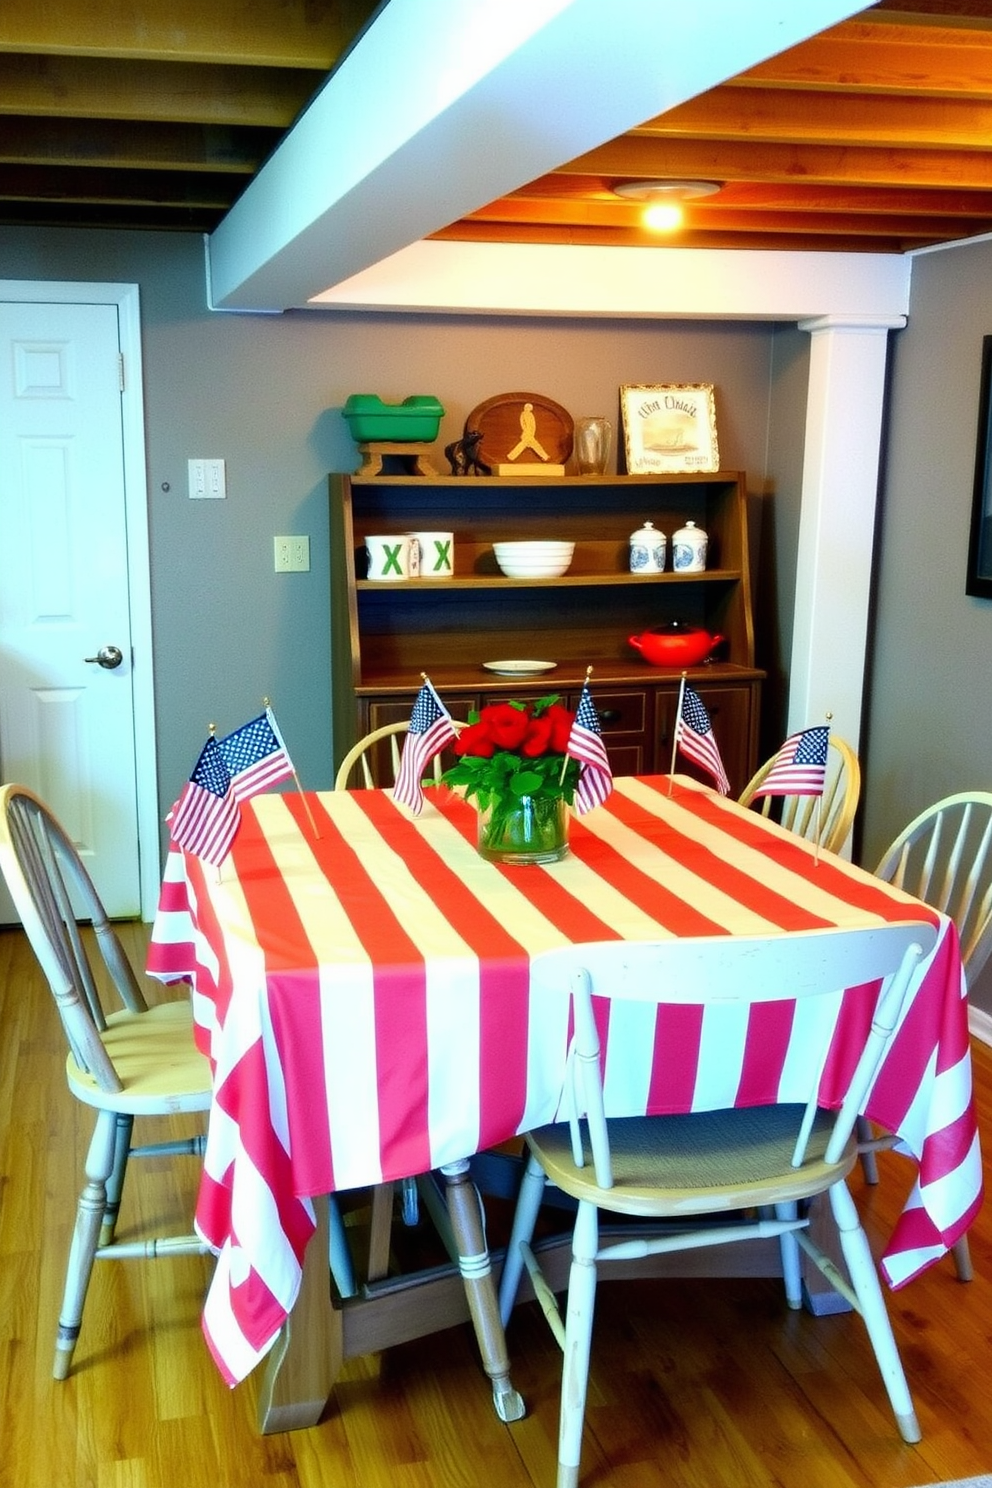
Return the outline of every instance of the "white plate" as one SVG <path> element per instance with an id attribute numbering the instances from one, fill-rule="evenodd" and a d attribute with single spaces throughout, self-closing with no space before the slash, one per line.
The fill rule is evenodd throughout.
<path id="1" fill-rule="evenodd" d="M 503 675 L 530 675 L 539 674 L 556 668 L 557 663 L 538 660 L 498 660 L 483 663 L 483 667 L 488 670 Z"/>

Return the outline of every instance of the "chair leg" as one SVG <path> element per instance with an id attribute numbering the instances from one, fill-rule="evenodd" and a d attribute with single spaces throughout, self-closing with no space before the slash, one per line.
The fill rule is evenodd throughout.
<path id="1" fill-rule="evenodd" d="M 533 1156 L 529 1154 L 522 1178 L 500 1281 L 499 1294 L 499 1307 L 501 1323 L 506 1327 L 515 1302 L 523 1269 L 523 1259 L 520 1248 L 521 1242 L 530 1244 L 546 1184 L 545 1173 Z"/>
<path id="2" fill-rule="evenodd" d="M 875 1151 L 864 1149 L 864 1144 L 872 1142 L 874 1135 L 870 1121 L 865 1116 L 858 1116 L 856 1122 L 856 1133 L 858 1142 L 861 1147 L 860 1158 L 863 1174 L 866 1183 L 875 1186 L 878 1182 L 878 1171 Z"/>
<path id="3" fill-rule="evenodd" d="M 839 1231 L 843 1255 L 876 1358 L 903 1440 L 911 1444 L 921 1440 L 921 1433 L 885 1304 L 876 1268 L 852 1198 L 844 1182 L 838 1182 L 828 1190 L 831 1206 Z"/>
<path id="4" fill-rule="evenodd" d="M 401 1180 L 401 1193 L 402 1215 L 403 1224 L 408 1227 L 415 1227 L 419 1221 L 419 1197 L 416 1177 L 409 1177 Z"/>
<path id="5" fill-rule="evenodd" d="M 114 1239 L 130 1150 L 134 1118 L 119 1112 L 116 1117 L 113 1165 L 106 1187 L 106 1203 L 99 1236 L 99 1247 L 110 1245 Z"/>
<path id="6" fill-rule="evenodd" d="M 57 1336 L 53 1372 L 54 1378 L 61 1380 L 67 1377 L 80 1328 L 85 1300 L 107 1202 L 107 1181 L 114 1169 L 117 1128 L 116 1114 L 111 1111 L 99 1111 L 86 1162 L 87 1181 L 78 1200 L 76 1221 L 71 1245 Z"/>
<path id="7" fill-rule="evenodd" d="M 974 1273 L 969 1244 L 967 1236 L 963 1236 L 952 1248 L 952 1252 L 958 1280 L 962 1282 L 969 1282 L 973 1279 Z"/>
<path id="8" fill-rule="evenodd" d="M 329 1223 L 329 1261 L 331 1273 L 340 1296 L 344 1298 L 356 1295 L 357 1288 L 352 1257 L 343 1219 L 336 1195 L 328 1195 Z"/>
<path id="9" fill-rule="evenodd" d="M 787 1232 L 780 1235 L 779 1240 L 783 1271 L 783 1279 L 787 1305 L 794 1310 L 799 1310 L 802 1305 L 802 1283 L 799 1247 L 793 1233 Z M 781 1221 L 791 1221 L 796 1219 L 798 1210 L 795 1202 L 774 1204 L 775 1218 Z"/>
<path id="10" fill-rule="evenodd" d="M 598 1248 L 598 1212 L 595 1205 L 580 1200 L 574 1229 L 565 1324 L 565 1341 L 560 1410 L 557 1488 L 577 1488 L 588 1381 L 597 1274 L 596 1259 Z"/>

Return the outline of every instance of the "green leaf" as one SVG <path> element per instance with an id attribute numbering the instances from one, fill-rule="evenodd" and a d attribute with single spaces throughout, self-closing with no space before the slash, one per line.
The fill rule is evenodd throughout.
<path id="1" fill-rule="evenodd" d="M 542 776 L 533 770 L 522 770 L 513 777 L 510 783 L 510 788 L 515 796 L 521 797 L 535 794 L 545 782 Z"/>

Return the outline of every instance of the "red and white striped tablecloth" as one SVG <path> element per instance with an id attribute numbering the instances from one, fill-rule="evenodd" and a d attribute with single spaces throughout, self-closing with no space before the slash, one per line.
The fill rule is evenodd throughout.
<path id="1" fill-rule="evenodd" d="M 900 1286 L 941 1255 L 965 1231 L 981 1203 L 981 1161 L 973 1105 L 965 993 L 956 934 L 950 922 L 872 876 L 810 845 L 685 777 L 620 777 L 607 803 L 572 823 L 570 856 L 549 867 L 497 867 L 475 851 L 476 812 L 448 790 L 434 791 L 416 820 L 385 791 L 310 794 L 317 837 L 299 795 L 262 795 L 245 804 L 233 851 L 219 871 L 175 849 L 170 852 L 147 965 L 152 976 L 190 980 L 198 1036 L 215 1069 L 215 1086 L 196 1224 L 219 1258 L 204 1313 L 204 1331 L 219 1368 L 231 1384 L 244 1377 L 271 1346 L 297 1295 L 304 1251 L 314 1227 L 312 1196 L 416 1174 L 462 1158 L 556 1117 L 562 1083 L 568 1011 L 546 994 L 530 999 L 530 957 L 568 942 L 761 933 L 926 918 L 941 928 L 867 1102 L 867 1115 L 900 1137 L 919 1163 L 919 1174 L 882 1264 L 891 1285 Z M 611 1115 L 712 1108 L 738 1101 L 805 1099 L 810 1027 L 791 1010 L 754 1009 L 734 1037 L 713 1038 L 701 1013 L 613 1004 L 606 1041 L 606 1094 Z M 839 1042 L 857 1025 L 863 1000 L 840 992 L 827 1011 Z M 826 1073 L 820 1098 L 835 1098 Z"/>

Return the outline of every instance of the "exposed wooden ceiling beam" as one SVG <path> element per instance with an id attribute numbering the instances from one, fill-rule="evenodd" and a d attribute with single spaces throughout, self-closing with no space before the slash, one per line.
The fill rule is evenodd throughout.
<path id="1" fill-rule="evenodd" d="M 0 126 L 0 162 L 45 165 L 80 165 L 224 172 L 247 177 L 254 173 L 269 148 L 273 135 L 264 130 L 233 130 L 220 126 L 172 125 L 135 123 L 124 130 L 110 121 L 94 120 L 83 123 L 60 120 L 26 119 L 19 117 L 5 119 Z"/>
<path id="2" fill-rule="evenodd" d="M 992 76 L 992 33 L 987 8 L 985 25 L 968 30 L 937 26 L 894 25 L 891 13 L 876 13 L 885 20 L 866 17 L 841 23 L 740 74 L 733 84 L 742 88 L 753 87 L 799 86 L 830 91 L 898 92 L 937 96 L 987 97 Z"/>
<path id="3" fill-rule="evenodd" d="M 58 117 L 213 123 L 288 129 L 325 76 L 317 71 L 253 68 L 190 63 L 167 63 L 83 57 L 34 56 L 0 52 L 0 114 Z"/>
<path id="4" fill-rule="evenodd" d="M 762 179 L 781 182 L 946 187 L 992 189 L 992 154 L 962 150 L 927 150 L 920 148 L 899 151 L 883 148 L 757 143 L 750 141 L 703 141 L 672 139 L 660 140 L 626 135 L 570 162 L 563 168 L 570 173 L 616 178 L 686 178 L 725 181 Z"/>
<path id="5" fill-rule="evenodd" d="M 3 221 L 8 225 L 39 227 L 51 226 L 138 230 L 173 231 L 200 233 L 209 232 L 218 220 L 217 210 L 177 205 L 167 210 L 160 205 L 76 203 L 31 200 L 33 201 L 3 203 Z"/>
<path id="6" fill-rule="evenodd" d="M 587 246 L 658 248 L 658 236 L 642 229 L 612 231 L 603 228 L 570 226 L 559 228 L 531 225 L 514 225 L 512 229 L 500 225 L 464 221 L 429 235 L 434 240 Z M 745 234 L 695 230 L 681 231 L 678 240 L 678 248 L 695 248 L 790 252 L 821 251 L 824 243 L 815 236 L 804 234 L 779 235 L 758 230 Z M 925 244 L 914 240 L 908 242 L 891 235 L 876 239 L 867 239 L 851 236 L 830 240 L 831 251 L 849 252 L 900 253 Z"/>
<path id="7" fill-rule="evenodd" d="M 878 18 L 884 21 L 891 21 L 906 25 L 915 24 L 933 25 L 935 17 L 940 17 L 940 24 L 952 26 L 992 25 L 987 0 L 875 0 L 874 4 L 862 14 L 861 18 L 867 20 Z"/>
<path id="8" fill-rule="evenodd" d="M 880 214 L 891 212 L 952 217 L 992 216 L 992 191 L 878 186 L 839 185 L 790 181 L 786 182 L 730 181 L 723 183 L 718 199 L 713 199 L 706 205 L 730 205 L 756 211 L 789 209 L 853 214 L 864 213 Z M 510 199 L 551 198 L 569 202 L 594 199 L 616 202 L 611 179 L 553 173 L 518 189 Z"/>
<path id="9" fill-rule="evenodd" d="M 751 209 L 741 210 L 714 204 L 712 199 L 704 203 L 685 204 L 685 225 L 678 238 L 686 231 L 746 232 L 752 227 L 767 233 L 800 233 L 821 236 L 841 234 L 858 237 L 940 238 L 949 241 L 962 234 L 962 218 L 944 218 L 934 214 L 848 214 L 784 209 L 763 211 L 758 222 Z M 620 202 L 557 203 L 542 199 L 521 200 L 505 199 L 477 211 L 464 220 L 470 222 L 560 226 L 571 223 L 583 227 L 600 227 L 634 230 L 640 227 L 642 209 Z M 992 224 L 992 212 L 975 212 L 969 220 L 969 231 L 986 231 Z M 656 245 L 665 241 L 664 233 L 647 235 Z"/>
<path id="10" fill-rule="evenodd" d="M 985 99 L 925 98 L 894 95 L 871 97 L 859 94 L 817 93 L 791 89 L 758 91 L 721 86 L 652 120 L 631 133 L 660 139 L 684 137 L 765 142 L 828 143 L 842 145 L 941 148 L 987 149 L 992 136 L 992 70 Z"/>
<path id="11" fill-rule="evenodd" d="M 214 0 L 168 0 L 64 0 L 43 7 L 37 0 L 4 0 L 0 12 L 0 50 L 48 54 L 194 61 L 329 70 L 376 10 L 379 0 Z"/>
<path id="12" fill-rule="evenodd" d="M 110 203 L 185 208 L 193 206 L 221 213 L 229 206 L 243 184 L 237 177 L 203 173 L 101 169 L 0 164 L 0 200 Z"/>

